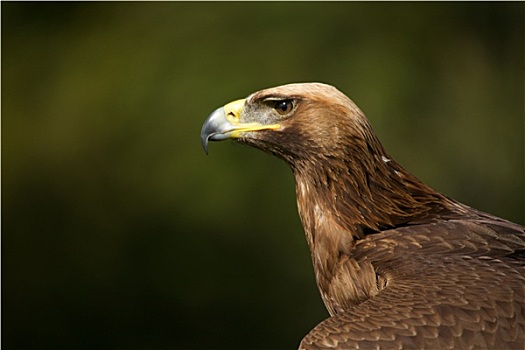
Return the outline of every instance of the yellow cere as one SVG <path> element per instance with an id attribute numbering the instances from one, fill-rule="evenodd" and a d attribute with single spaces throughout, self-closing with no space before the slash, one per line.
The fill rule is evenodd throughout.
<path id="1" fill-rule="evenodd" d="M 242 132 L 264 130 L 274 130 L 280 128 L 280 124 L 274 124 L 266 125 L 258 123 L 246 123 L 244 124 L 240 123 L 240 116 L 245 104 L 245 99 L 241 99 L 229 103 L 224 106 L 224 111 L 226 119 L 232 124 L 236 126 L 236 129 L 231 131 L 230 137 L 235 138 L 239 137 Z"/>
<path id="2" fill-rule="evenodd" d="M 235 125 L 238 125 L 240 120 L 240 115 L 245 103 L 245 99 L 241 99 L 229 103 L 224 106 L 224 110 L 227 120 L 231 123 Z"/>

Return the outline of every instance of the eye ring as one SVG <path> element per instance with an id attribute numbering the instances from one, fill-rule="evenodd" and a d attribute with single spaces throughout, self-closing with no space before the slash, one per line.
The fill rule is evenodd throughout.
<path id="1" fill-rule="evenodd" d="M 293 107 L 293 102 L 290 100 L 278 100 L 280 101 L 275 101 L 273 107 L 276 112 L 280 115 L 285 115 L 291 112 L 294 106 Z"/>

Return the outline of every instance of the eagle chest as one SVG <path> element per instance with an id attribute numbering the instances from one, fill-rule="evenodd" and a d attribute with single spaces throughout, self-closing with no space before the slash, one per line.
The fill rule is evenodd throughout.
<path id="1" fill-rule="evenodd" d="M 350 231 L 343 229 L 331 215 L 329 211 L 323 209 L 323 205 L 319 203 L 307 208 L 299 206 L 307 240 L 310 247 L 317 284 L 324 302 L 331 315 L 342 313 L 349 308 L 374 296 L 387 284 L 384 276 L 378 274 L 373 264 L 365 257 L 357 259 L 354 255 L 356 247 L 354 239 Z"/>

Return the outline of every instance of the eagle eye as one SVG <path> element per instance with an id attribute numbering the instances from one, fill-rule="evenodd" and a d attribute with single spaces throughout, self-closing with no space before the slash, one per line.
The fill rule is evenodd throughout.
<path id="1" fill-rule="evenodd" d="M 280 101 L 275 101 L 274 104 L 273 108 L 277 111 L 277 113 L 281 115 L 285 115 L 289 113 L 293 108 L 293 102 L 290 100 L 278 100 Z"/>

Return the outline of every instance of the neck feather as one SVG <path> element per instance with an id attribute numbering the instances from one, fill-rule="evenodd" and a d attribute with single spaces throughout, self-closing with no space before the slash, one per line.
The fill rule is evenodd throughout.
<path id="1" fill-rule="evenodd" d="M 330 217 L 341 229 L 352 234 L 355 240 L 363 237 L 367 234 L 420 221 L 450 210 L 454 202 L 426 185 L 409 173 L 393 160 L 389 159 L 377 141 L 377 148 L 360 153 L 361 157 L 352 157 L 346 154 L 339 158 L 332 156 L 320 156 L 304 161 L 297 161 L 291 166 L 295 174 L 298 205 L 303 224 L 313 223 L 321 211 L 325 217 Z"/>

